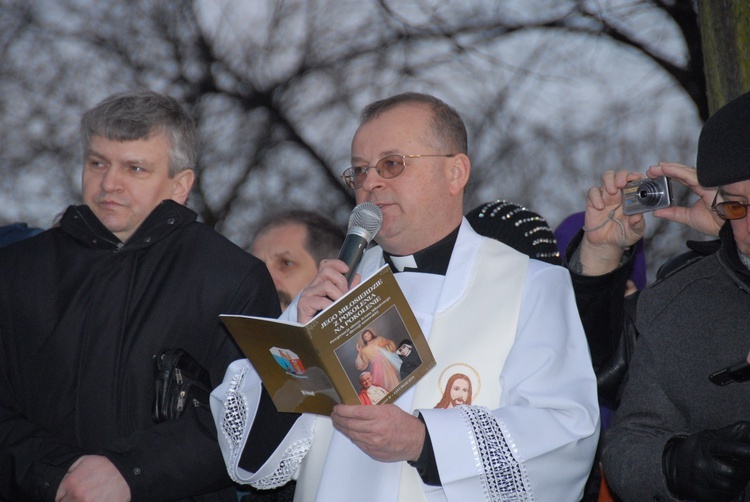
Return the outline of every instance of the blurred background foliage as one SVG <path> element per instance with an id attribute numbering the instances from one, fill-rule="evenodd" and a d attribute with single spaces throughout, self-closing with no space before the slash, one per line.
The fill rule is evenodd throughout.
<path id="1" fill-rule="evenodd" d="M 48 227 L 68 204 L 80 201 L 80 154 L 76 131 L 81 113 L 111 93 L 143 86 L 175 96 L 184 102 L 200 127 L 202 143 L 198 182 L 189 202 L 203 220 L 245 248 L 251 240 L 257 223 L 266 214 L 290 207 L 313 208 L 345 225 L 354 198 L 338 177 L 348 165 L 350 143 L 361 107 L 374 100 L 408 90 L 435 94 L 459 110 L 468 127 L 473 168 L 465 209 L 503 197 L 543 214 L 553 228 L 570 213 L 583 210 L 586 192 L 608 168 L 642 171 L 662 159 L 694 165 L 698 132 L 708 113 L 696 2 L 680 0 L 460 0 L 205 0 L 0 0 L 0 219 Z M 650 219 L 647 243 L 649 262 L 655 265 L 681 250 L 688 231 L 676 224 Z"/>

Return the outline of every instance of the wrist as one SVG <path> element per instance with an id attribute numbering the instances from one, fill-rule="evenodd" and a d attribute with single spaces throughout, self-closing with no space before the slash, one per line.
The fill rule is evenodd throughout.
<path id="1" fill-rule="evenodd" d="M 579 257 L 582 268 L 582 275 L 594 276 L 606 274 L 618 268 L 627 249 L 624 249 L 617 245 L 613 244 L 592 244 L 584 234 L 580 247 Z"/>
<path id="2" fill-rule="evenodd" d="M 435 486 L 440 486 L 441 482 L 434 451 L 429 432 L 426 427 L 424 418 L 419 412 L 417 416 L 421 422 L 424 428 L 424 437 L 422 441 L 421 450 L 416 460 L 410 460 L 406 462 L 416 469 L 420 477 L 425 484 Z"/>
<path id="3" fill-rule="evenodd" d="M 422 434 L 414 434 L 413 446 L 411 449 L 409 457 L 407 461 L 409 464 L 413 466 L 421 461 L 424 461 L 426 457 L 432 452 L 432 447 L 431 440 L 427 431 L 424 419 L 421 414 L 417 414 L 416 418 L 418 418 L 421 428 Z"/>

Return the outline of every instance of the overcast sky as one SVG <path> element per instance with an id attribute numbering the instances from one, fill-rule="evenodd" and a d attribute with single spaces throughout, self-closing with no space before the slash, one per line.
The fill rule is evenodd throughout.
<path id="1" fill-rule="evenodd" d="M 693 164 L 700 123 L 693 103 L 662 70 L 636 51 L 615 44 L 607 38 L 537 31 L 515 34 L 461 55 L 449 57 L 432 67 L 420 68 L 419 90 L 434 91 L 424 82 L 439 81 L 439 95 L 459 110 L 467 122 L 474 124 L 487 99 L 502 90 L 507 95 L 501 119 L 474 130 L 469 144 L 477 180 L 466 210 L 485 200 L 521 197 L 520 202 L 545 215 L 553 227 L 571 212 L 583 209 L 585 193 L 605 169 L 622 167 L 642 171 L 662 159 Z M 293 71 L 307 47 L 296 44 L 308 30 L 318 30 L 325 56 L 332 58 L 339 52 L 382 31 L 372 19 L 376 2 L 359 0 L 308 0 L 304 9 L 283 19 L 281 25 L 269 26 L 269 5 L 283 5 L 267 0 L 200 0 L 199 17 L 218 51 L 275 43 L 272 57 L 259 57 L 248 76 L 259 85 L 276 80 Z M 62 123 L 70 144 L 75 143 L 75 130 L 80 113 L 110 92 L 120 90 L 129 80 L 105 64 L 88 66 L 75 45 L 64 37 L 49 35 L 49 58 L 68 60 L 70 80 L 49 92 L 36 92 L 32 89 L 3 87 L 6 96 L 19 95 L 18 104 L 30 94 L 41 111 L 26 118 L 5 139 L 15 145 L 49 134 L 51 119 Z M 383 89 L 367 86 L 368 81 L 394 77 L 367 66 L 361 75 L 340 74 L 340 79 L 360 78 L 362 86 L 352 97 L 351 112 L 342 117 L 341 110 L 324 110 L 298 124 L 300 134 L 332 159 L 338 173 L 347 165 L 350 138 L 356 126 L 356 110 L 380 96 L 377 92 L 395 93 L 410 89 L 412 84 L 397 77 Z M 508 15 L 521 21 L 552 13 L 566 2 L 547 0 L 487 1 L 404 0 L 388 2 L 398 16 L 414 25 L 431 26 L 436 18 L 448 22 Z M 29 176 L 3 190 L 5 203 L 0 209 L 0 218 L 25 221 L 44 227 L 71 201 L 71 193 L 58 189 L 65 185 L 49 175 L 56 166 L 50 165 L 44 176 Z M 646 2 L 600 0 L 597 4 L 622 21 L 622 28 L 632 30 L 674 64 L 683 64 L 686 52 L 677 29 Z M 106 18 L 128 3 L 72 2 L 82 7 L 75 17 L 52 0 L 33 0 L 49 23 L 86 34 L 90 30 L 107 37 Z M 515 136 L 522 139 L 526 151 L 511 159 L 514 165 L 496 169 L 493 146 Z M 311 81 L 302 84 L 290 113 L 332 92 L 327 83 Z M 21 50 L 8 53 L 23 55 L 9 64 L 15 72 L 29 72 L 31 82 L 45 80 L 45 61 L 27 57 Z M 249 185 L 245 197 L 263 202 L 289 175 L 272 175 Z M 208 193 L 219 198 L 231 172 L 216 170 L 205 176 L 216 188 Z M 574 141 L 592 129 L 607 133 L 607 143 L 600 145 Z M 275 165 L 303 166 L 291 150 L 274 157 Z M 399 56 L 415 60 L 445 48 L 444 44 L 419 48 L 417 53 Z M 565 145 L 553 145 L 555 138 L 571 138 L 564 165 L 556 165 Z M 289 199 L 303 204 L 311 198 L 303 183 Z M 66 106 L 60 97 L 71 92 L 79 96 L 79 107 Z M 365 26 L 353 37 L 342 37 L 352 26 Z M 221 127 L 232 129 L 235 116 L 226 116 Z M 20 113 L 8 102 L 0 114 Z M 25 36 L 46 36 L 42 29 Z M 628 145 L 625 151 L 616 148 L 619 142 Z M 540 132 L 551 133 L 552 137 L 540 138 Z M 473 33 L 472 43 L 484 34 Z"/>

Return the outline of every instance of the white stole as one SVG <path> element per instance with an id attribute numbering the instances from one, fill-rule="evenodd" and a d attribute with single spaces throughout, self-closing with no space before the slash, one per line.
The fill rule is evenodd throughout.
<path id="1" fill-rule="evenodd" d="M 472 404 L 494 409 L 499 407 L 502 390 L 500 375 L 506 358 L 514 343 L 528 262 L 528 258 L 495 241 L 484 241 L 472 260 L 458 249 L 454 251 L 462 260 L 451 261 L 429 336 L 429 345 L 438 364 L 417 384 L 411 410 L 435 407 L 442 397 L 447 380 L 453 373 L 464 373 L 472 379 Z M 398 500 L 409 501 L 428 500 L 431 491 L 439 501 L 444 499 L 442 490 L 424 485 L 415 469 L 403 462 Z M 454 262 L 458 270 L 453 273 Z"/>

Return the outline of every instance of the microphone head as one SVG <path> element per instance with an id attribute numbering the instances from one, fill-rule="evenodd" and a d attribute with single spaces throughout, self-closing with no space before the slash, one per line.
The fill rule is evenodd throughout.
<path id="1" fill-rule="evenodd" d="M 382 212 L 378 206 L 369 202 L 365 202 L 356 206 L 352 211 L 350 216 L 347 234 L 355 234 L 361 236 L 369 243 L 375 236 L 380 229 L 383 217 Z"/>

